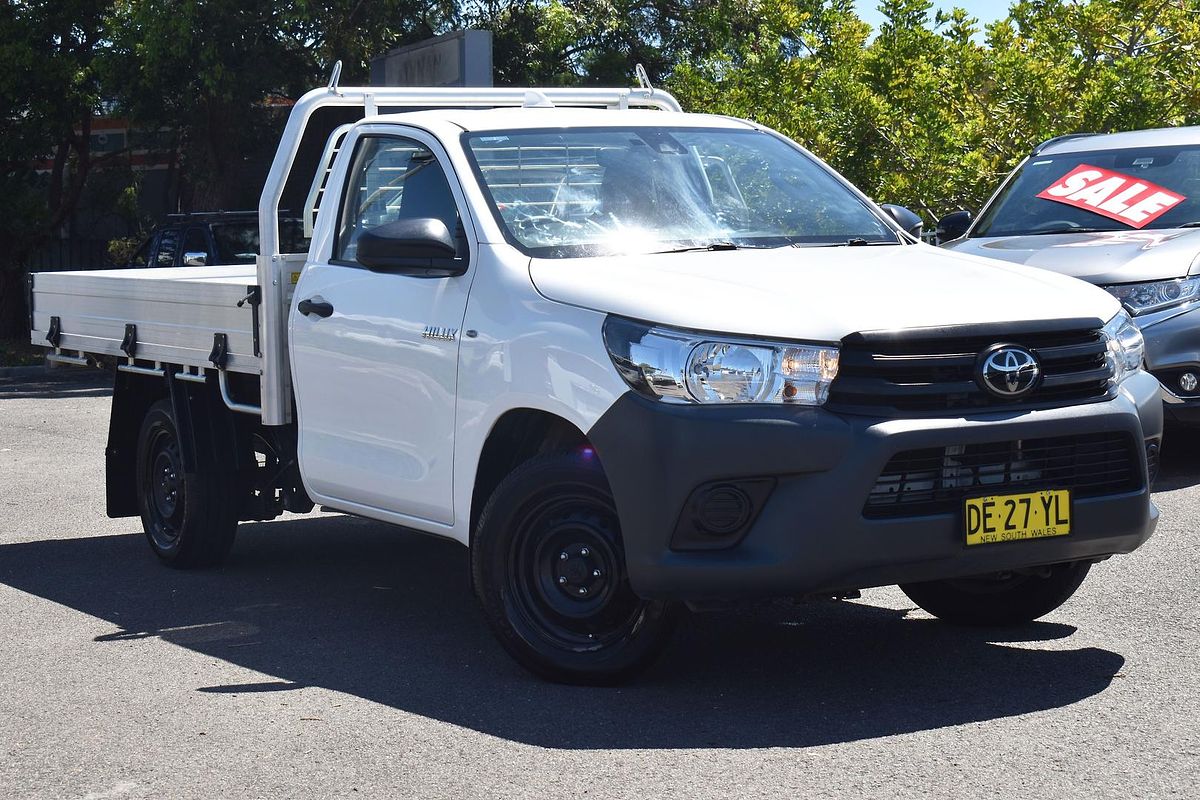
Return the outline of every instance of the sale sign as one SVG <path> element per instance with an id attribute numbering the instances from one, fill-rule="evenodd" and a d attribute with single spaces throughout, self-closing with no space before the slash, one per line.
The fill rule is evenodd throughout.
<path id="1" fill-rule="evenodd" d="M 1148 181 L 1086 164 L 1081 164 L 1053 185 L 1040 192 L 1036 197 L 1058 202 L 1105 216 L 1136 228 L 1142 228 L 1186 199 L 1186 197 Z"/>

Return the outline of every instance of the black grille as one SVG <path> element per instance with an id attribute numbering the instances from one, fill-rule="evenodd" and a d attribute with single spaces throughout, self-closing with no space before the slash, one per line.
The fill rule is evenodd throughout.
<path id="1" fill-rule="evenodd" d="M 857 333 L 842 340 L 838 375 L 831 386 L 827 407 L 840 412 L 890 416 L 909 416 L 950 412 L 968 412 L 999 408 L 1042 408 L 1110 398 L 1112 370 L 1099 320 L 1071 320 L 1047 325 L 967 326 L 894 332 Z M 981 353 L 999 343 L 1019 344 L 1035 354 L 1044 374 L 1035 391 L 1016 400 L 1006 400 L 989 393 L 976 382 L 977 364 Z"/>
<path id="2" fill-rule="evenodd" d="M 957 511 L 965 497 L 998 492 L 1067 488 L 1078 498 L 1097 497 L 1139 490 L 1144 484 L 1140 461 L 1131 436 L 1117 433 L 1093 434 L 954 446 L 907 451 L 894 456 L 885 467 L 867 499 L 863 513 L 868 518 L 909 517 Z"/>

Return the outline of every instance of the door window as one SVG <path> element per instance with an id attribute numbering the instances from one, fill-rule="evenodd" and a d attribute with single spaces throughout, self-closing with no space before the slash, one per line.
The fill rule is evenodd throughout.
<path id="1" fill-rule="evenodd" d="M 458 210 L 445 173 L 432 152 L 424 145 L 414 140 L 395 137 L 366 137 L 359 143 L 341 213 L 334 253 L 335 260 L 353 262 L 356 257 L 357 241 L 362 232 L 381 225 L 406 219 L 433 218 L 442 220 L 456 240 L 460 257 L 464 253 L 463 238 Z"/>

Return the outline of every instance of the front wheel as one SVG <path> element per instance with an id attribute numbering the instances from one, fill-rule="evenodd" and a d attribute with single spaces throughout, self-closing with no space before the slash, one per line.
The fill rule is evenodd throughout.
<path id="1" fill-rule="evenodd" d="M 1090 570 L 1091 562 L 1074 562 L 1018 572 L 1006 572 L 974 577 L 900 585 L 901 589 L 910 599 L 927 612 L 947 622 L 976 626 L 1006 626 L 1026 623 L 1048 614 L 1066 602 L 1077 590 Z"/>
<path id="2" fill-rule="evenodd" d="M 608 484 L 593 455 L 564 454 L 539 457 L 521 466 L 498 486 L 482 512 L 472 545 L 472 567 L 476 593 L 490 627 L 508 653 L 529 670 L 554 682 L 597 685 L 617 684 L 634 676 L 657 658 L 668 639 L 677 614 L 672 604 L 638 598 L 628 583 L 619 522 Z"/>

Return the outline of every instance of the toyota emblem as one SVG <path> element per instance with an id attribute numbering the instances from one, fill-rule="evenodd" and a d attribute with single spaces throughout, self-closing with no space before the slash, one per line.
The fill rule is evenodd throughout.
<path id="1" fill-rule="evenodd" d="M 994 395 L 1005 399 L 1015 399 L 1028 394 L 1036 387 L 1041 377 L 1041 367 L 1032 352 L 1020 346 L 1011 344 L 998 344 L 983 353 L 978 371 L 979 383 L 988 391 Z"/>

